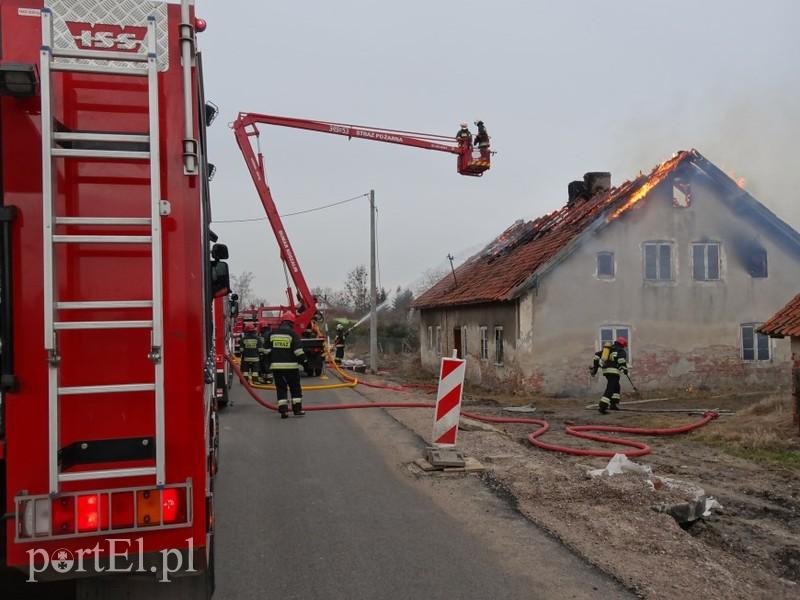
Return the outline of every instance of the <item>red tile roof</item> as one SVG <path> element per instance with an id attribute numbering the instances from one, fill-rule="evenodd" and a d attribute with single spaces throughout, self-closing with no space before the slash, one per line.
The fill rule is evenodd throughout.
<path id="1" fill-rule="evenodd" d="M 760 332 L 774 337 L 795 336 L 800 336 L 800 293 L 758 329 Z"/>
<path id="2" fill-rule="evenodd" d="M 456 286 L 451 275 L 446 276 L 416 299 L 414 308 L 429 308 L 506 301 L 516 297 L 516 289 L 533 275 L 595 222 L 611 220 L 643 198 L 695 152 L 682 151 L 647 174 L 570 207 L 566 206 L 549 214 L 529 222 L 518 221 L 480 252 L 461 265 L 455 272 Z"/>

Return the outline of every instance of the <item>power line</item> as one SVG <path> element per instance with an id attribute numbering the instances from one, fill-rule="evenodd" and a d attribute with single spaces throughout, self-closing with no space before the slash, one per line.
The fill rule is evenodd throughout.
<path id="1" fill-rule="evenodd" d="M 350 198 L 313 208 L 280 215 L 282 218 L 314 212 L 351 202 L 369 196 L 369 194 L 362 194 Z M 230 223 L 238 223 L 263 221 L 267 219 L 267 217 L 258 217 L 256 218 L 235 219 L 225 220 L 216 220 L 212 221 L 213 224 Z"/>

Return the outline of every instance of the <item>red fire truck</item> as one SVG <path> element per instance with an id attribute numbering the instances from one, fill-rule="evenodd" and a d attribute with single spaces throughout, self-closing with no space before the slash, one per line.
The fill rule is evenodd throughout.
<path id="1" fill-rule="evenodd" d="M 66 578 L 87 597 L 163 598 L 206 598 L 213 590 L 213 481 L 216 441 L 212 302 L 227 293 L 227 247 L 212 243 L 205 129 L 216 113 L 203 94 L 201 57 L 195 37 L 206 25 L 194 16 L 192 2 L 123 2 L 108 0 L 0 0 L 0 140 L 2 147 L 0 226 L 2 401 L 0 415 L 0 563 L 24 573 L 29 582 Z"/>
<path id="2" fill-rule="evenodd" d="M 226 407 L 229 401 L 228 395 L 233 379 L 233 372 L 228 362 L 225 358 L 225 354 L 232 355 L 234 351 L 234 343 L 233 332 L 234 320 L 238 313 L 238 298 L 237 294 L 231 294 L 229 298 L 224 296 L 215 297 L 213 306 L 214 326 L 214 344 L 216 377 L 215 384 L 215 396 L 218 407 Z"/>

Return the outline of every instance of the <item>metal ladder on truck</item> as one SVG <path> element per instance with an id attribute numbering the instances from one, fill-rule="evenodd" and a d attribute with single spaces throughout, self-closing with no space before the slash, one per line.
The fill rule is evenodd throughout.
<path id="1" fill-rule="evenodd" d="M 147 18 L 147 53 L 53 48 L 53 13 L 48 7 L 41 10 L 42 44 L 40 53 L 43 227 L 44 313 L 44 343 L 48 358 L 49 493 L 58 494 L 61 482 L 67 482 L 153 475 L 158 486 L 165 484 L 163 322 L 161 210 L 158 88 L 158 65 L 155 16 Z M 62 472 L 60 464 L 60 398 L 69 395 L 105 394 L 124 392 L 153 392 L 155 407 L 155 435 L 147 454 L 155 459 L 153 466 Z M 78 133 L 56 131 L 53 115 L 53 88 L 52 75 L 54 71 L 148 77 L 149 130 L 146 134 Z M 150 217 L 87 217 L 54 215 L 55 185 L 53 160 L 83 158 L 149 161 Z M 56 285 L 56 246 L 64 244 L 141 244 L 150 246 L 152 270 L 152 300 L 115 300 L 89 299 L 78 301 L 58 301 Z M 109 385 L 88 385 L 64 387 L 60 385 L 58 332 L 67 330 L 128 329 L 150 329 L 151 341 L 148 355 L 154 366 L 154 381 Z M 98 320 L 76 321 L 58 319 L 63 312 L 72 310 L 149 309 L 153 312 L 150 320 Z M 150 226 L 150 235 L 58 235 L 55 229 L 60 225 L 119 226 Z M 63 143 L 122 143 L 147 144 L 147 150 L 109 150 L 59 147 Z M 85 59 L 104 62 L 98 65 L 73 62 L 55 62 L 55 58 Z M 147 67 L 132 68 L 131 62 Z M 148 438 L 140 441 L 144 445 L 151 443 Z M 121 67 L 111 62 L 129 64 Z"/>

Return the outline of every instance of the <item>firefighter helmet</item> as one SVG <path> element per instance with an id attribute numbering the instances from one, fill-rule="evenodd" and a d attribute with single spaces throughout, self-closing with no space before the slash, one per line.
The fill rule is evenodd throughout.
<path id="1" fill-rule="evenodd" d="M 460 126 L 463 130 L 464 129 L 468 128 L 468 124 L 466 123 L 461 123 Z"/>
<path id="2" fill-rule="evenodd" d="M 344 329 L 343 325 L 340 322 L 338 325 L 337 323 L 336 330 L 339 331 L 340 331 Z"/>
<path id="3" fill-rule="evenodd" d="M 253 322 L 248 322 L 244 324 L 244 331 L 247 332 L 252 332 L 256 331 L 256 326 Z"/>
<path id="4" fill-rule="evenodd" d="M 627 339 L 624 337 L 619 337 L 616 339 L 616 343 L 624 348 L 627 347 L 628 343 Z"/>
<path id="5" fill-rule="evenodd" d="M 296 318 L 294 312 L 290 311 L 285 311 L 281 316 L 281 322 L 285 322 L 287 321 L 293 323 L 294 323 Z"/>

